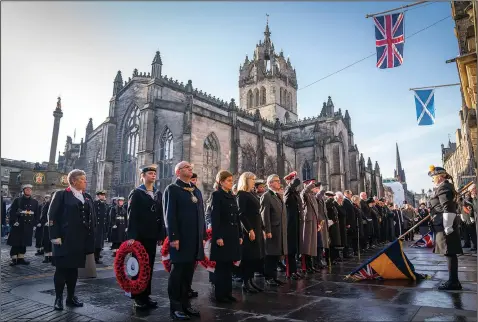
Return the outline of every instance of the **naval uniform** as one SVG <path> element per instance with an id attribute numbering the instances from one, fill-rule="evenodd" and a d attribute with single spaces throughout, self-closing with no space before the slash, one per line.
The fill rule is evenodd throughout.
<path id="1" fill-rule="evenodd" d="M 13 264 L 29 264 L 23 258 L 27 247 L 32 245 L 33 230 L 33 226 L 35 222 L 35 216 L 39 210 L 39 204 L 35 199 L 23 195 L 15 199 L 12 204 L 10 210 L 10 221 L 11 231 L 7 241 L 7 245 L 11 246 L 10 255 L 13 260 Z"/>
<path id="2" fill-rule="evenodd" d="M 41 217 L 40 221 L 42 225 L 43 232 L 42 245 L 45 255 L 45 259 L 42 263 L 50 263 L 51 261 L 52 254 L 50 254 L 52 251 L 52 245 L 49 233 L 49 227 L 48 212 L 51 201 L 47 201 L 42 208 L 41 213 Z"/>
<path id="3" fill-rule="evenodd" d="M 45 204 L 39 206 L 37 212 L 34 217 L 35 217 L 35 224 L 34 222 L 35 228 L 35 248 L 37 248 L 37 252 L 36 255 L 41 255 L 43 254 L 42 250 L 43 246 L 42 244 L 43 236 L 43 227 L 41 221 L 41 216 L 42 210 L 45 206 Z"/>
<path id="4" fill-rule="evenodd" d="M 100 253 L 104 246 L 105 232 L 107 225 L 108 206 L 105 201 L 99 200 L 94 201 L 94 205 L 96 213 L 96 218 L 95 241 L 95 261 L 99 262 Z"/>
<path id="5" fill-rule="evenodd" d="M 53 244 L 53 254 L 52 263 L 56 268 L 54 279 L 56 297 L 55 308 L 57 308 L 58 300 L 61 304 L 65 283 L 67 287 L 67 302 L 74 303 L 73 306 L 81 306 L 74 295 L 78 274 L 78 268 L 84 268 L 86 261 L 86 255 L 94 253 L 94 237 L 95 215 L 93 201 L 89 194 L 80 192 L 70 187 L 56 192 L 53 197 L 48 211 L 49 225 L 49 230 L 51 241 L 61 239 L 61 244 Z"/>
<path id="6" fill-rule="evenodd" d="M 126 235 L 125 234 L 128 222 L 127 213 L 127 206 L 125 205 L 121 206 L 117 205 L 116 207 L 111 208 L 110 212 L 111 224 L 112 226 L 111 231 L 111 235 L 112 249 L 117 250 L 120 246 L 126 239 Z"/>

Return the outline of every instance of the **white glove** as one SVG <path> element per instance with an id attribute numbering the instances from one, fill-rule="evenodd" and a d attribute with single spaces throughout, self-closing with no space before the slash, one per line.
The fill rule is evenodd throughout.
<path id="1" fill-rule="evenodd" d="M 475 223 L 475 218 L 474 217 L 470 217 L 470 219 L 471 223 Z"/>
<path id="2" fill-rule="evenodd" d="M 52 244 L 61 245 L 62 243 L 61 238 L 56 238 L 58 239 L 53 239 L 51 240 Z"/>
<path id="3" fill-rule="evenodd" d="M 453 226 L 453 222 L 456 216 L 456 214 L 454 213 L 443 213 L 443 223 L 445 234 L 448 235 L 452 233 L 454 231 L 452 227 Z"/>
<path id="4" fill-rule="evenodd" d="M 125 231 L 126 233 L 128 230 L 128 228 L 126 228 Z"/>
<path id="5" fill-rule="evenodd" d="M 332 220 L 328 220 L 328 227 L 332 226 L 334 223 Z"/>
<path id="6" fill-rule="evenodd" d="M 115 225 L 111 228 L 117 228 L 117 226 Z"/>
<path id="7" fill-rule="evenodd" d="M 38 226 L 36 227 L 41 227 L 41 223 L 40 223 L 36 225 Z"/>
<path id="8" fill-rule="evenodd" d="M 464 223 L 466 221 L 464 215 L 462 214 L 460 214 L 461 219 Z"/>
<path id="9" fill-rule="evenodd" d="M 19 223 L 17 221 L 13 226 L 17 227 L 18 225 L 19 227 Z"/>

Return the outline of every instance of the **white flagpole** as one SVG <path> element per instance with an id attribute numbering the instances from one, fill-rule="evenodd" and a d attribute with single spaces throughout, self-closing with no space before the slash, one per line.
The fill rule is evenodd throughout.
<path id="1" fill-rule="evenodd" d="M 414 6 L 428 2 L 429 1 L 419 1 L 417 2 L 412 4 L 406 5 L 401 7 L 388 10 L 372 14 L 368 14 L 364 17 L 367 18 L 368 18 L 372 17 L 386 13 L 392 12 L 395 11 L 402 10 L 406 8 Z"/>
<path id="2" fill-rule="evenodd" d="M 444 87 L 459 86 L 462 84 L 458 83 L 454 83 L 452 84 L 446 84 L 442 85 L 428 86 L 424 87 L 412 88 L 408 89 L 411 91 L 414 90 L 427 89 L 431 89 Z"/>

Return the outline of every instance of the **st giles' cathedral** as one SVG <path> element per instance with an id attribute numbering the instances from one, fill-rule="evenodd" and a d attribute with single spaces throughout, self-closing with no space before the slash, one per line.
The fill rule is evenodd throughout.
<path id="1" fill-rule="evenodd" d="M 277 53 L 271 40 L 269 26 L 265 27 L 264 38 L 256 46 L 252 59 L 246 56 L 239 73 L 239 104 L 232 99 L 227 102 L 194 88 L 191 79 L 185 84 L 162 74 L 162 61 L 159 51 L 153 58 L 151 72 L 139 72 L 136 68 L 126 82 L 119 70 L 114 80 L 113 95 L 110 101 L 108 118 L 94 130 L 91 118 L 87 126 L 85 140 L 80 144 L 72 144 L 71 138 L 67 138 L 66 150 L 59 163 L 61 170 L 66 171 L 76 168 L 85 169 L 89 182 L 89 192 L 101 189 L 107 190 L 109 196 L 126 196 L 139 182 L 139 167 L 146 164 L 158 164 L 158 186 L 162 191 L 173 179 L 174 165 L 182 160 L 190 160 L 199 178 L 199 188 L 207 195 L 211 192 L 216 173 L 221 169 L 227 169 L 236 174 L 251 170 L 261 179 L 275 172 L 281 177 L 293 170 L 298 171 L 302 179 L 315 178 L 322 182 L 326 189 L 336 191 L 350 189 L 355 193 L 362 191 L 379 196 L 383 194 L 381 174 L 377 161 L 373 167 L 370 157 L 366 162 L 355 144 L 349 113 L 336 110 L 330 96 L 323 104 L 320 116 L 298 120 L 297 101 L 298 86 L 296 72 L 289 59 L 284 58 L 283 51 Z"/>

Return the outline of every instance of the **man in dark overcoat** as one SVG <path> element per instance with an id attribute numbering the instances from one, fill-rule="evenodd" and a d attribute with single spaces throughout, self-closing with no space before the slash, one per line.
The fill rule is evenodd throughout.
<path id="1" fill-rule="evenodd" d="M 300 180 L 297 176 L 297 172 L 294 171 L 283 178 L 285 179 L 287 185 L 284 194 L 284 199 L 287 210 L 287 242 L 288 250 L 286 260 L 286 277 L 296 280 L 303 277 L 297 272 L 297 267 L 296 256 L 299 252 L 300 226 L 300 216 L 302 212 L 302 204 L 298 187 L 300 184 Z"/>
<path id="2" fill-rule="evenodd" d="M 188 161 L 182 161 L 175 166 L 175 174 L 177 178 L 174 183 L 167 186 L 164 192 L 163 202 L 165 222 L 168 238 L 170 242 L 170 258 L 172 265 L 168 285 L 168 291 L 170 302 L 170 314 L 172 319 L 179 320 L 186 320 L 193 316 L 199 316 L 200 312 L 191 306 L 188 295 L 196 261 L 204 260 L 204 246 L 206 235 L 206 231 L 204 215 L 204 203 L 200 190 L 190 182 L 193 172 L 193 167 Z"/>
<path id="3" fill-rule="evenodd" d="M 44 254 L 43 243 L 43 236 L 44 232 L 43 227 L 41 220 L 41 216 L 42 210 L 45 206 L 46 203 L 50 200 L 51 196 L 49 195 L 45 195 L 44 200 L 42 205 L 40 205 L 37 214 L 35 214 L 35 246 L 37 250 L 37 251 L 34 256 L 40 256 Z"/>
<path id="4" fill-rule="evenodd" d="M 262 195 L 260 205 L 260 209 L 261 215 L 265 229 L 266 236 L 265 245 L 265 263 L 264 274 L 266 278 L 266 284 L 273 286 L 280 286 L 285 284 L 277 278 L 277 264 L 281 257 L 287 255 L 287 222 L 286 207 L 279 193 L 281 185 L 280 180 L 278 175 L 272 174 L 267 179 L 267 183 L 269 190 Z"/>
<path id="5" fill-rule="evenodd" d="M 20 265 L 27 265 L 30 263 L 24 259 L 27 247 L 32 245 L 33 231 L 33 227 L 35 223 L 35 217 L 39 211 L 39 206 L 38 201 L 32 198 L 32 185 L 28 184 L 22 186 L 22 195 L 16 198 L 12 203 L 10 210 L 10 215 L 9 222 L 11 227 L 11 231 L 7 241 L 7 245 L 11 246 L 10 254 L 12 261 L 11 266 Z"/>
<path id="6" fill-rule="evenodd" d="M 360 196 L 360 206 L 364 216 L 366 219 L 366 224 L 364 224 L 364 233 L 366 242 L 363 248 L 366 249 L 371 248 L 375 248 L 375 245 L 373 241 L 373 231 L 374 231 L 372 219 L 371 212 L 370 208 L 367 202 L 368 201 L 368 197 L 366 193 L 361 191 Z"/>
<path id="7" fill-rule="evenodd" d="M 353 196 L 352 191 L 348 190 L 344 190 L 344 199 L 343 206 L 345 210 L 346 214 L 347 241 L 348 242 L 347 249 L 344 249 L 344 256 L 350 248 L 353 250 L 353 254 L 356 255 L 358 254 L 358 223 L 352 200 L 351 200 Z"/>
<path id="8" fill-rule="evenodd" d="M 325 201 L 328 219 L 327 223 L 329 230 L 330 244 L 330 248 L 328 253 L 326 249 L 326 257 L 329 263 L 335 264 L 339 261 L 340 257 L 339 251 L 342 247 L 342 243 L 338 211 L 336 206 L 335 197 L 335 193 L 331 191 L 327 191 L 325 194 L 327 200 Z"/>
<path id="9" fill-rule="evenodd" d="M 105 235 L 105 231 L 107 227 L 108 217 L 108 206 L 106 203 L 106 191 L 101 190 L 96 192 L 97 200 L 94 201 L 94 205 L 96 212 L 96 217 L 97 223 L 96 221 L 95 236 L 95 260 L 96 264 L 103 264 L 100 260 L 101 256 L 101 252 L 104 246 Z"/>

